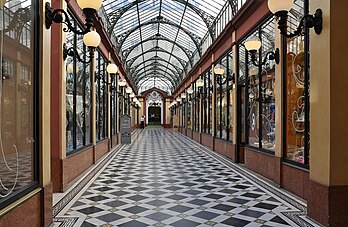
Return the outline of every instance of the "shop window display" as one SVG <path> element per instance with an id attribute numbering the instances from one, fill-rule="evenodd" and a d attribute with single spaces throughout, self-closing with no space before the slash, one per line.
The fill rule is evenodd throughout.
<path id="1" fill-rule="evenodd" d="M 285 109 L 286 115 L 286 137 L 285 158 L 289 161 L 305 165 L 309 165 L 309 151 L 310 145 L 309 140 L 309 110 L 308 106 L 310 93 L 309 88 L 309 72 L 305 70 L 310 66 L 305 64 L 305 49 L 306 43 L 309 44 L 308 35 L 303 36 L 299 36 L 287 39 L 286 42 L 286 60 L 287 64 L 286 73 L 286 95 L 285 93 L 286 101 L 286 105 Z M 289 28 L 290 32 L 293 31 L 297 24 L 297 18 L 303 15 L 304 10 L 308 11 L 308 1 L 296 0 L 294 6 L 294 11 L 290 12 L 289 17 Z"/>
<path id="2" fill-rule="evenodd" d="M 247 85 L 247 89 L 248 93 L 246 94 L 248 111 L 247 114 L 247 141 L 248 145 L 257 148 L 274 153 L 275 144 L 275 107 L 276 101 L 274 95 L 274 87 L 276 78 L 275 71 L 275 61 L 267 60 L 264 65 L 260 66 L 255 65 L 251 60 L 251 54 L 247 53 L 244 58 L 243 54 L 246 52 L 240 52 L 240 59 L 246 60 L 244 61 L 242 66 L 240 63 L 240 68 L 244 67 L 245 72 L 239 75 L 242 80 L 246 72 L 248 76 L 246 77 Z M 262 61 L 266 56 L 269 51 L 273 51 L 275 48 L 274 33 L 275 29 L 274 22 L 275 18 L 273 17 L 266 21 L 256 29 L 256 31 L 249 35 L 246 39 L 250 37 L 255 36 L 261 40 L 262 44 L 261 48 L 258 53 L 256 64 Z M 242 45 L 240 48 L 244 48 Z"/>
<path id="3" fill-rule="evenodd" d="M 216 137 L 226 140 L 233 141 L 233 117 L 234 113 L 233 104 L 233 96 L 234 82 L 233 65 L 232 52 L 230 52 L 225 56 L 217 63 L 215 67 L 218 65 L 224 69 L 224 75 L 215 75 L 216 91 L 216 121 L 217 119 Z"/>
<path id="4" fill-rule="evenodd" d="M 203 132 L 207 134 L 211 134 L 212 132 L 212 116 L 211 118 L 212 110 L 212 94 L 213 90 L 212 81 L 212 73 L 211 69 L 210 69 L 202 75 L 202 76 L 204 83 L 202 99 L 203 103 L 203 128 Z"/>
<path id="5" fill-rule="evenodd" d="M 187 102 L 187 127 L 188 129 L 192 129 L 191 114 L 191 106 L 192 108 L 191 102 L 189 99 Z"/>

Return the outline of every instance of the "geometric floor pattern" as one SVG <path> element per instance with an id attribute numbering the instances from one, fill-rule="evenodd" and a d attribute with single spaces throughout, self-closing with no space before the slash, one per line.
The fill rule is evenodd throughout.
<path id="1" fill-rule="evenodd" d="M 149 128 L 142 131 L 133 144 L 125 146 L 110 163 L 97 178 L 65 213 L 60 215 L 71 218 L 69 222 L 63 223 L 59 226 L 109 226 L 132 227 L 160 226 L 177 227 L 206 226 L 216 226 L 220 227 L 237 226 L 255 227 L 260 226 L 316 226 L 301 216 L 305 216 L 305 211 L 298 208 L 306 205 L 302 203 L 297 206 L 289 203 L 271 190 L 254 183 L 240 172 L 223 164 L 194 143 L 188 141 L 186 137 L 161 128 Z M 299 215 L 284 215 L 292 213 Z"/>

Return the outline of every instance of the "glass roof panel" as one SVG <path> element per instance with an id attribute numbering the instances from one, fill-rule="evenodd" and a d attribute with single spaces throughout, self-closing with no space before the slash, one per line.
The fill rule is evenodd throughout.
<path id="1" fill-rule="evenodd" d="M 157 56 L 163 59 L 164 73 L 168 73 L 173 70 L 183 70 L 187 63 L 192 66 L 192 53 L 200 49 L 200 43 L 207 34 L 213 36 L 208 28 L 213 28 L 214 21 L 226 4 L 228 0 L 103 0 L 103 7 L 108 17 L 108 31 L 116 37 L 117 43 L 114 44 L 120 51 L 125 58 L 124 60 L 128 62 L 127 67 L 134 67 L 140 64 L 139 68 L 152 63 L 146 61 Z M 159 34 L 160 40 L 147 40 L 154 38 L 156 34 Z M 158 46 L 160 50 L 152 50 Z M 163 37 L 170 40 L 163 40 Z M 156 87 L 156 80 L 153 81 Z M 131 68 L 126 69 L 130 71 Z M 134 59 L 137 55 L 138 58 Z"/>

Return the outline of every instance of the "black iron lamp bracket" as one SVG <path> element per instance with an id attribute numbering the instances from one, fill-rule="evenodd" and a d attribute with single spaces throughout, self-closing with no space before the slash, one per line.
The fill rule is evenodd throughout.
<path id="1" fill-rule="evenodd" d="M 282 11 L 278 12 L 275 14 L 278 18 L 278 27 L 280 30 L 280 34 L 281 34 L 289 38 L 304 34 L 304 29 L 307 28 L 314 28 L 314 30 L 317 35 L 321 34 L 322 30 L 323 20 L 322 15 L 322 11 L 321 9 L 317 9 L 315 14 L 313 15 L 308 14 L 308 15 L 303 16 L 296 30 L 292 33 L 288 34 L 287 31 L 287 24 L 288 12 L 286 11 Z"/>
<path id="2" fill-rule="evenodd" d="M 227 81 L 232 81 L 232 83 L 235 83 L 235 73 L 230 74 L 232 75 L 227 75 L 227 77 L 223 77 L 222 75 L 218 75 L 216 81 L 218 84 L 218 85 L 222 86 L 222 85 L 226 84 Z"/>
<path id="3" fill-rule="evenodd" d="M 266 55 L 262 62 L 258 63 L 256 61 L 256 57 L 257 51 L 250 51 L 251 55 L 251 60 L 253 64 L 253 65 L 258 66 L 256 67 L 262 66 L 266 64 L 267 60 L 275 61 L 278 65 L 280 61 L 280 53 L 279 48 L 275 48 L 277 49 L 274 51 L 269 51 Z"/>
<path id="4" fill-rule="evenodd" d="M 97 80 L 101 80 L 102 82 L 103 83 L 107 85 L 112 85 L 114 80 L 115 75 L 114 73 L 111 77 L 111 82 L 108 82 L 103 79 L 100 75 L 101 74 L 96 74 L 95 78 L 95 82 L 97 82 Z"/>
<path id="5" fill-rule="evenodd" d="M 79 62 L 87 64 L 91 62 L 92 60 L 91 56 L 87 61 L 82 59 L 79 55 L 77 49 L 73 47 L 67 48 L 65 42 L 63 45 L 63 60 L 65 61 L 69 55 L 71 57 L 76 57 L 76 58 Z M 93 52 L 94 52 L 93 48 L 90 48 L 90 51 Z"/>
<path id="6" fill-rule="evenodd" d="M 45 24 L 47 29 L 49 29 L 53 23 L 62 23 L 66 25 L 67 27 L 63 29 L 64 32 L 68 32 L 72 31 L 76 34 L 83 35 L 89 32 L 94 25 L 94 21 L 96 10 L 94 9 L 87 8 L 83 9 L 83 13 L 86 17 L 85 30 L 80 31 L 74 28 L 74 27 L 69 19 L 68 13 L 64 10 L 62 9 L 57 9 L 53 10 L 49 2 L 46 2 L 45 7 Z"/>

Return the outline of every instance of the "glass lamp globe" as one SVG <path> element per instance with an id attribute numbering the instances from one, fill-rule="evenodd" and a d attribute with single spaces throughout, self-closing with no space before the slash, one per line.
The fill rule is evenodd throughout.
<path id="1" fill-rule="evenodd" d="M 193 90 L 190 86 L 187 90 L 187 92 L 189 95 L 193 94 L 194 91 Z"/>
<path id="2" fill-rule="evenodd" d="M 73 74 L 74 70 L 73 63 L 70 63 L 67 67 L 67 71 L 69 74 Z M 77 65 L 76 66 L 76 73 L 78 73 L 79 69 Z"/>
<path id="3" fill-rule="evenodd" d="M 220 64 L 217 64 L 214 68 L 214 74 L 217 75 L 223 75 L 225 71 L 224 67 Z"/>
<path id="4" fill-rule="evenodd" d="M 249 76 L 251 76 L 258 75 L 259 71 L 259 68 L 255 66 L 251 66 L 249 70 Z"/>
<path id="5" fill-rule="evenodd" d="M 252 36 L 250 37 L 246 40 L 245 45 L 244 43 L 246 49 L 249 51 L 258 51 L 261 47 L 262 44 L 259 38 L 255 36 Z"/>
<path id="6" fill-rule="evenodd" d="M 127 87 L 126 89 L 126 93 L 129 94 L 131 94 L 133 92 L 131 87 Z"/>
<path id="7" fill-rule="evenodd" d="M 183 100 L 179 97 L 178 96 L 176 100 L 178 103 L 182 101 Z"/>
<path id="8" fill-rule="evenodd" d="M 182 99 L 186 99 L 186 94 L 184 93 L 182 93 L 181 96 Z"/>
<path id="9" fill-rule="evenodd" d="M 196 82 L 196 86 L 199 88 L 204 86 L 204 81 L 202 79 L 198 79 Z"/>
<path id="10" fill-rule="evenodd" d="M 270 11 L 274 14 L 278 13 L 276 12 L 286 11 L 288 12 L 293 7 L 294 1 L 292 0 L 268 0 L 268 7 Z"/>
<path id="11" fill-rule="evenodd" d="M 102 0 L 77 0 L 77 3 L 81 9 L 90 8 L 90 9 L 99 10 L 99 8 L 100 8 L 102 4 Z"/>
<path id="12" fill-rule="evenodd" d="M 173 102 L 173 105 L 176 105 L 177 103 L 177 101 L 175 99 Z"/>
<path id="13" fill-rule="evenodd" d="M 136 97 L 134 96 L 136 95 L 132 92 L 129 97 L 132 98 Z"/>
<path id="14" fill-rule="evenodd" d="M 115 65 L 117 64 L 111 63 L 107 66 L 107 72 L 110 74 L 116 74 L 118 71 L 118 67 Z"/>
<path id="15" fill-rule="evenodd" d="M 121 79 L 123 80 L 120 80 L 118 84 L 119 84 L 120 87 L 122 87 L 126 86 L 127 83 L 125 79 Z"/>
<path id="16" fill-rule="evenodd" d="M 98 47 L 101 41 L 100 35 L 95 31 L 91 31 L 89 32 L 83 36 L 83 41 L 86 46 L 90 47 L 94 47 L 94 48 Z"/>

